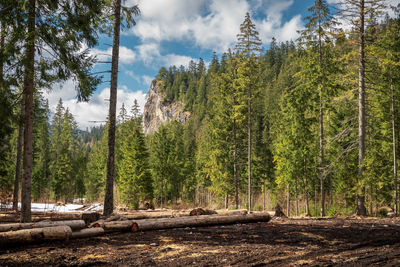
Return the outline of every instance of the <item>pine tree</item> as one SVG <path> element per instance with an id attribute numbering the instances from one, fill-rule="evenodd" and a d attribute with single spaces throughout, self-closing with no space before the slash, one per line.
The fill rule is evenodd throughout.
<path id="1" fill-rule="evenodd" d="M 126 122 L 124 121 L 126 121 L 128 117 L 127 116 L 127 109 L 126 111 L 125 106 L 123 102 L 122 104 L 122 108 L 121 106 L 120 112 L 118 118 L 119 123 L 123 123 L 122 124 Z"/>
<path id="2" fill-rule="evenodd" d="M 107 170 L 106 189 L 104 201 L 104 216 L 110 216 L 113 211 L 114 199 L 113 192 L 114 176 L 115 138 L 116 116 L 117 94 L 118 67 L 119 55 L 120 28 L 121 26 L 121 10 L 124 11 L 128 28 L 131 23 L 135 24 L 133 17 L 133 15 L 138 15 L 140 11 L 137 5 L 136 5 L 131 8 L 122 8 L 121 0 L 113 0 L 113 19 L 114 17 L 113 34 L 112 59 L 111 68 L 110 97 L 110 102 L 108 118 L 108 132 L 108 147 Z"/>
<path id="3" fill-rule="evenodd" d="M 365 36 L 365 30 L 367 17 L 377 12 L 383 8 L 383 0 L 377 0 L 367 1 L 363 0 L 343 0 L 341 3 L 343 7 L 341 11 L 344 17 L 348 19 L 353 23 L 354 29 L 358 37 L 358 46 L 359 50 L 358 55 L 358 71 L 359 69 L 358 78 L 358 94 L 359 120 L 358 118 L 359 126 L 359 148 L 358 173 L 360 188 L 357 197 L 357 207 L 356 214 L 366 216 L 365 199 L 365 187 L 362 186 L 363 174 L 365 168 L 364 163 L 365 152 L 366 128 L 365 96 L 365 72 L 366 68 L 365 47 L 366 43 Z M 357 18 L 356 20 L 352 19 L 355 17 Z"/>
<path id="4" fill-rule="evenodd" d="M 32 158 L 32 142 L 34 92 L 35 80 L 37 85 L 49 87 L 52 82 L 75 78 L 78 82 L 78 100 L 86 100 L 94 90 L 99 81 L 97 77 L 90 75 L 89 72 L 94 60 L 88 56 L 88 51 L 81 51 L 82 42 L 90 47 L 96 44 L 94 33 L 95 21 L 101 13 L 101 5 L 97 5 L 99 1 L 69 2 L 63 2 L 27 0 L 28 1 L 19 1 L 12 8 L 11 13 L 15 12 L 23 18 L 24 24 L 19 24 L 27 27 L 26 37 L 23 37 L 25 55 L 23 60 L 24 74 L 23 88 L 25 105 L 25 115 L 23 165 L 21 222 L 31 222 L 31 182 L 33 165 Z M 49 51 L 48 56 L 42 58 L 43 52 L 42 43 L 46 43 Z M 35 61 L 40 62 L 39 71 L 35 71 Z M 40 74 L 38 79 L 35 79 L 36 74 Z M 40 19 L 37 19 L 37 14 L 40 14 Z M 40 53 L 34 53 L 37 48 Z M 26 31 L 20 29 L 20 33 Z"/>
<path id="5" fill-rule="evenodd" d="M 330 14 L 329 8 L 325 0 L 315 0 L 313 6 L 308 10 L 312 13 L 307 19 L 308 21 L 305 29 L 302 33 L 301 40 L 305 45 L 306 51 L 308 54 L 304 60 L 307 64 L 304 72 L 306 80 L 316 81 L 310 85 L 313 86 L 318 93 L 319 111 L 319 128 L 320 160 L 320 179 L 321 209 L 320 213 L 322 217 L 325 216 L 325 193 L 324 186 L 325 170 L 324 147 L 325 143 L 324 132 L 324 111 L 329 94 L 328 90 L 331 85 L 327 78 L 328 74 L 332 74 L 332 57 L 328 50 L 331 49 L 329 35 L 330 28 L 333 26 L 332 16 Z"/>
<path id="6" fill-rule="evenodd" d="M 141 117 L 139 104 L 138 105 L 137 99 L 134 99 L 134 102 L 131 109 L 132 119 L 139 119 L 137 118 Z"/>
<path id="7" fill-rule="evenodd" d="M 258 77 L 259 71 L 258 59 L 255 54 L 256 53 L 262 51 L 261 44 L 261 40 L 259 39 L 259 35 L 255 28 L 255 26 L 251 20 L 249 13 L 246 13 L 245 20 L 240 26 L 240 32 L 237 36 L 238 40 L 236 46 L 239 56 L 243 57 L 242 61 L 238 69 L 238 79 L 237 83 L 242 87 L 247 89 L 247 95 L 248 101 L 247 106 L 248 112 L 247 110 L 248 123 L 247 127 L 248 133 L 248 205 L 249 212 L 252 210 L 252 158 L 251 160 L 252 152 L 252 108 L 253 94 L 256 93 L 258 85 L 256 77 Z"/>
<path id="8" fill-rule="evenodd" d="M 121 147 L 122 157 L 119 170 L 119 191 L 123 202 L 132 208 L 138 208 L 140 201 L 147 200 L 151 200 L 153 195 L 152 180 L 148 162 L 149 156 L 145 143 L 144 135 L 142 131 L 141 126 L 130 122 L 132 125 L 128 135 L 125 139 Z"/>

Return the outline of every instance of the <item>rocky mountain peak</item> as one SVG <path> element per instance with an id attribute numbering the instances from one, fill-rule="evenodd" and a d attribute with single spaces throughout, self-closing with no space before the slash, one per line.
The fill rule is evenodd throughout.
<path id="1" fill-rule="evenodd" d="M 160 126 L 164 123 L 168 121 L 173 120 L 177 121 L 181 123 L 185 123 L 190 117 L 190 112 L 182 110 L 184 106 L 182 101 L 171 102 L 166 101 L 166 97 L 165 93 L 160 90 L 162 82 L 157 80 L 153 80 L 151 84 L 146 103 L 144 107 L 143 118 L 143 129 L 145 134 L 148 134 L 156 132 Z"/>

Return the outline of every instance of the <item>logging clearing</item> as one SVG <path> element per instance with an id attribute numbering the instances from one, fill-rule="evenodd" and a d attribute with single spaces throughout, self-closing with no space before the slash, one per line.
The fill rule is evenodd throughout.
<path id="1" fill-rule="evenodd" d="M 315 219 L 305 218 L 299 219 L 274 217 L 268 222 L 209 226 L 205 227 L 190 227 L 148 231 L 128 232 L 114 232 L 102 233 L 102 228 L 89 228 L 73 232 L 69 240 L 49 240 L 44 242 L 12 246 L 0 246 L 0 266 L 29 265 L 39 266 L 58 265 L 91 265 L 99 266 L 122 265 L 147 266 L 204 266 L 227 265 L 252 266 L 256 265 L 291 266 L 302 265 L 315 266 L 338 265 L 368 265 L 375 264 L 396 266 L 400 265 L 400 221 L 397 217 L 392 219 L 360 218 L 335 218 Z M 74 238 L 90 232 L 89 238 Z"/>

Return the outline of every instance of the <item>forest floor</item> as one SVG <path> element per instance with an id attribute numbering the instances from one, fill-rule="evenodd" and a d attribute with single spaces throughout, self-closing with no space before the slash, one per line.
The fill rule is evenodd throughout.
<path id="1" fill-rule="evenodd" d="M 267 223 L 237 224 L 233 225 L 163 230 L 132 233 L 119 233 L 107 234 L 102 236 L 61 242 L 61 241 L 4 248 L 0 248 L 0 266 L 18 266 L 22 265 L 41 266 L 64 266 L 68 265 L 81 266 L 190 266 L 263 266 L 267 265 L 284 266 L 316 265 L 320 266 L 339 265 L 383 265 L 400 266 L 400 219 L 346 218 L 312 219 L 298 219 L 274 218 Z"/>

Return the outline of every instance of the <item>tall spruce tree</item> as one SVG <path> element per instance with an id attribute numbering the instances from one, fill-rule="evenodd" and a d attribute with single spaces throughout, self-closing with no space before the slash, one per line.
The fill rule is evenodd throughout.
<path id="1" fill-rule="evenodd" d="M 131 24 L 135 24 L 133 17 L 133 15 L 138 15 L 140 11 L 137 5 L 130 8 L 123 7 L 121 4 L 121 0 L 114 0 L 112 9 L 114 21 L 113 22 L 113 36 L 112 57 L 111 70 L 110 93 L 110 102 L 108 118 L 108 146 L 107 169 L 107 174 L 104 203 L 104 216 L 110 216 L 113 212 L 114 198 L 113 194 L 114 180 L 114 169 L 115 147 L 115 138 L 116 116 L 117 95 L 118 73 L 119 51 L 120 32 L 121 24 L 121 9 L 125 15 L 125 19 L 129 28 Z"/>
<path id="2" fill-rule="evenodd" d="M 327 87 L 331 86 L 328 80 L 328 74 L 333 74 L 326 69 L 332 65 L 332 57 L 328 50 L 331 49 L 329 34 L 330 30 L 334 23 L 333 23 L 329 8 L 325 0 L 315 0 L 313 6 L 308 9 L 311 14 L 307 19 L 308 21 L 302 33 L 301 40 L 305 45 L 306 51 L 307 53 L 305 61 L 308 63 L 306 67 L 303 71 L 307 80 L 316 81 L 310 85 L 313 86 L 318 93 L 319 119 L 319 130 L 320 178 L 320 195 L 321 206 L 320 215 L 325 217 L 325 192 L 324 188 L 325 182 L 325 165 L 324 148 L 325 144 L 324 131 L 324 110 L 328 99 L 329 91 Z"/>
<path id="3" fill-rule="evenodd" d="M 256 30 L 255 25 L 252 21 L 249 13 L 247 12 L 244 20 L 240 27 L 240 32 L 237 36 L 237 43 L 235 48 L 242 59 L 240 66 L 238 68 L 238 78 L 237 83 L 242 87 L 247 89 L 247 117 L 248 121 L 247 126 L 248 134 L 247 138 L 248 154 L 248 210 L 252 211 L 252 109 L 253 95 L 258 89 L 258 83 L 257 78 L 259 73 L 258 56 L 256 53 L 262 52 L 261 42 L 259 34 Z"/>
<path id="4" fill-rule="evenodd" d="M 132 121 L 126 123 L 130 124 L 129 134 L 126 136 L 121 148 L 122 157 L 119 169 L 119 190 L 123 203 L 132 208 L 138 208 L 141 201 L 152 199 L 153 195 L 152 179 L 149 167 L 149 155 L 145 144 L 145 140 L 141 125 Z"/>
<path id="5" fill-rule="evenodd" d="M 365 148 L 366 136 L 366 106 L 365 101 L 366 87 L 365 83 L 366 69 L 366 58 L 365 51 L 366 41 L 365 34 L 366 22 L 369 16 L 372 16 L 384 7 L 384 0 L 342 0 L 341 3 L 342 7 L 341 10 L 343 17 L 349 20 L 353 24 L 354 30 L 358 38 L 358 115 L 358 142 L 359 146 L 358 159 L 358 168 L 359 188 L 357 196 L 357 206 L 356 213 L 359 215 L 366 216 L 365 199 L 365 187 L 363 184 L 363 173 L 365 169 L 364 161 L 366 146 Z"/>
<path id="6" fill-rule="evenodd" d="M 25 45 L 23 90 L 25 105 L 25 115 L 23 165 L 21 222 L 31 222 L 31 198 L 32 160 L 33 100 L 36 79 L 36 85 L 49 85 L 53 82 L 73 78 L 78 82 L 77 91 L 79 100 L 86 100 L 94 90 L 99 81 L 97 77 L 90 75 L 89 71 L 94 61 L 88 54 L 87 50 L 81 51 L 82 43 L 86 44 L 90 47 L 96 44 L 95 33 L 96 20 L 101 13 L 101 4 L 97 1 L 52 1 L 48 0 L 42 1 L 29 0 L 25 1 L 18 1 L 12 8 L 19 12 L 26 22 L 20 26 L 26 26 L 26 36 L 24 40 Z M 39 58 L 40 65 L 36 71 L 35 61 Z M 42 58 L 44 48 L 42 44 L 46 44 L 46 56 Z M 36 48 L 40 53 L 35 53 Z M 39 77 L 34 79 L 37 73 Z"/>

